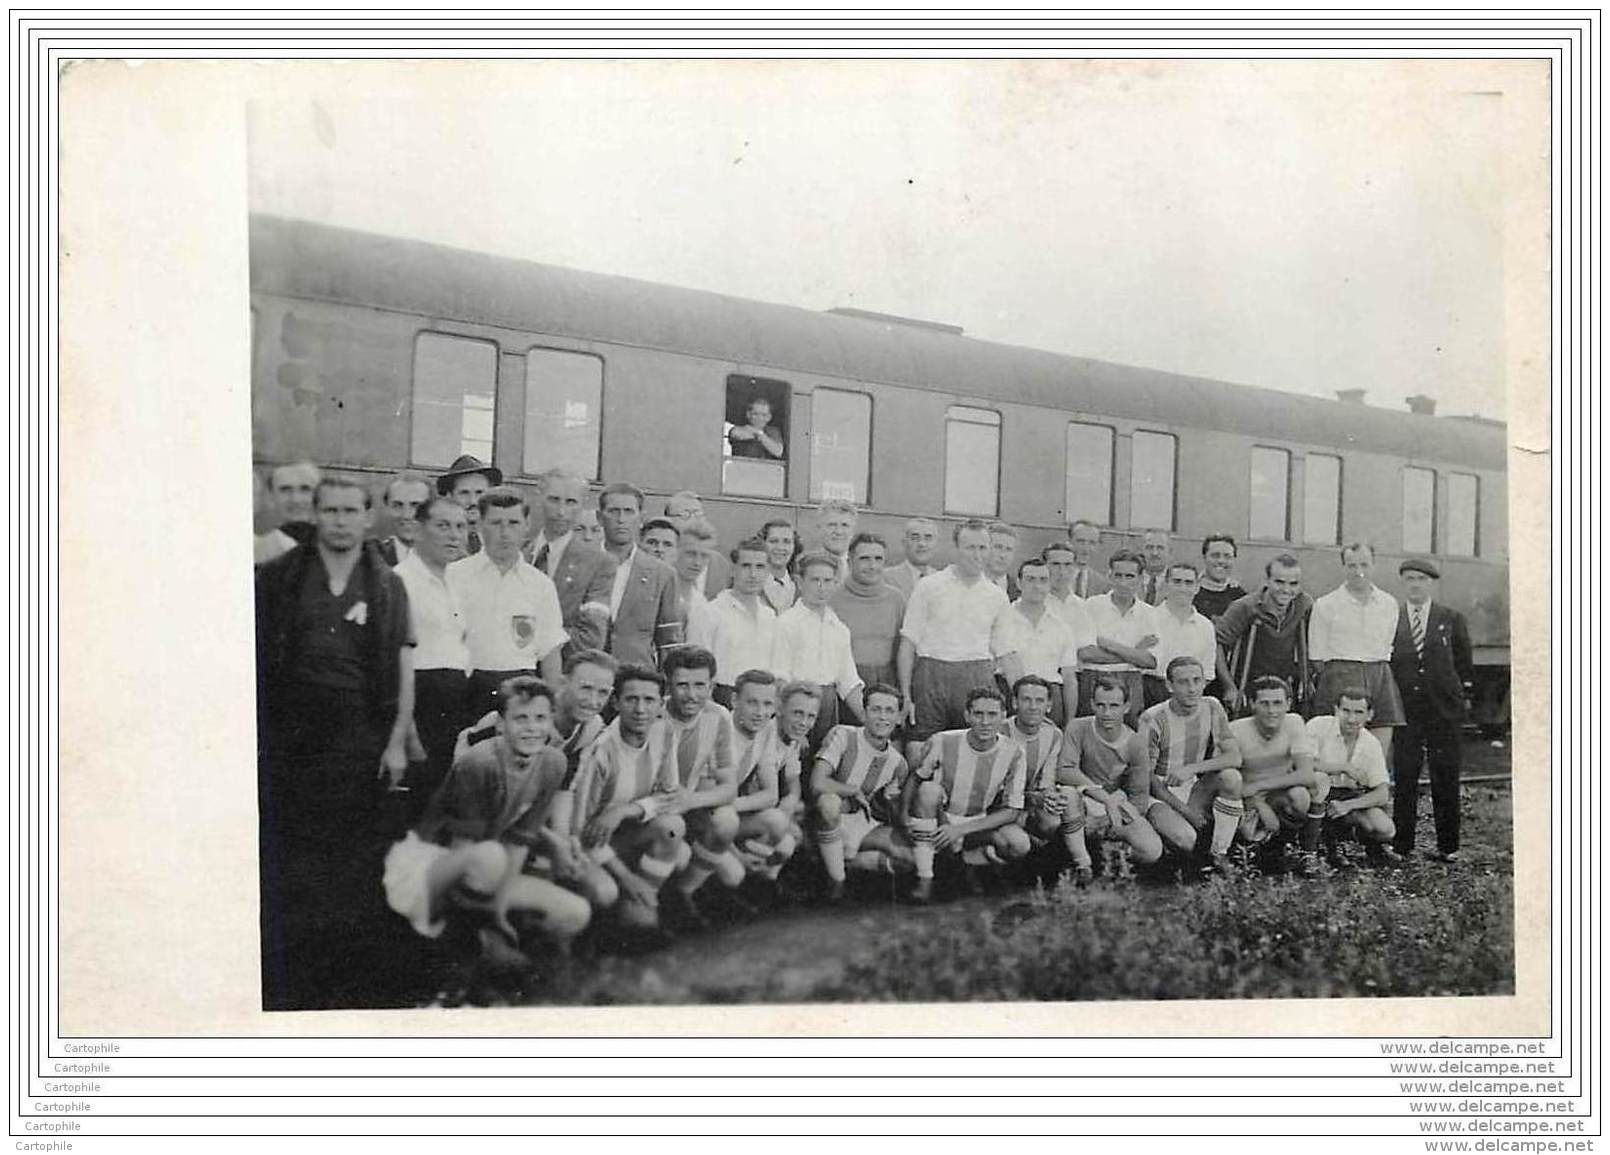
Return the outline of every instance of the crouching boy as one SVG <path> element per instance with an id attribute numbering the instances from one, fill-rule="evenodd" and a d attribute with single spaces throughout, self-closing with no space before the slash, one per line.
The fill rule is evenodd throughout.
<path id="1" fill-rule="evenodd" d="M 906 778 L 906 762 L 890 740 L 904 710 L 900 691 L 885 683 L 873 683 L 862 695 L 865 718 L 863 727 L 840 725 L 830 731 L 814 761 L 810 779 L 811 809 L 817 829 L 817 845 L 828 880 L 827 902 L 842 901 L 849 863 L 869 871 L 915 864 L 909 847 L 895 836 L 894 829 L 873 812 L 880 798 L 886 807 L 896 798 Z"/>
<path id="2" fill-rule="evenodd" d="M 486 913 L 489 922 L 481 931 L 483 950 L 516 949 L 519 938 L 510 916 L 519 915 L 541 935 L 563 948 L 586 927 L 591 914 L 587 901 L 525 870 L 534 850 L 551 860 L 568 861 L 569 844 L 548 827 L 549 809 L 567 774 L 563 755 L 548 745 L 553 712 L 552 692 L 537 678 L 526 676 L 506 680 L 498 689 L 498 736 L 473 747 L 456 760 L 417 826 L 387 854 L 383 883 L 389 905 L 426 937 L 439 937 L 454 907 Z"/>
<path id="3" fill-rule="evenodd" d="M 791 814 L 784 809 L 782 772 L 790 756 L 782 741 L 776 724 L 778 679 L 771 671 L 752 669 L 740 674 L 735 682 L 732 718 L 737 747 L 737 797 L 733 807 L 739 818 L 735 851 L 750 877 L 752 887 L 766 905 L 775 899 L 775 884 L 778 874 L 799 846 Z"/>
<path id="4" fill-rule="evenodd" d="M 1143 815 L 1150 806 L 1151 775 L 1141 760 L 1130 758 L 1137 735 L 1125 722 L 1129 692 L 1124 679 L 1104 674 L 1093 679 L 1089 693 L 1093 715 L 1074 719 L 1065 732 L 1057 775 L 1059 785 L 1077 791 L 1079 805 L 1066 808 L 1061 815 L 1063 837 L 1084 843 L 1087 834 L 1127 844 L 1132 860 L 1144 866 L 1160 861 L 1164 849 L 1159 835 Z"/>
<path id="5" fill-rule="evenodd" d="M 912 843 L 917 880 L 911 898 L 920 903 L 931 901 L 936 854 L 959 854 L 964 864 L 977 870 L 1024 857 L 1032 846 L 1018 819 L 1025 806 L 1025 758 L 1020 745 L 1000 735 L 1005 713 L 1003 696 L 994 688 L 976 688 L 967 694 L 965 707 L 968 729 L 941 732 L 930 741 L 921 762 L 909 776 L 901 798 L 906 831 Z"/>
<path id="6" fill-rule="evenodd" d="M 1312 873 L 1317 867 L 1317 849 L 1331 781 L 1314 769 L 1314 746 L 1301 717 L 1289 712 L 1291 695 L 1286 683 L 1279 677 L 1266 675 L 1253 679 L 1247 690 L 1253 714 L 1230 723 L 1242 753 L 1243 800 L 1246 810 L 1239 833 L 1247 845 L 1266 843 L 1286 829 L 1298 829 L 1304 873 Z"/>

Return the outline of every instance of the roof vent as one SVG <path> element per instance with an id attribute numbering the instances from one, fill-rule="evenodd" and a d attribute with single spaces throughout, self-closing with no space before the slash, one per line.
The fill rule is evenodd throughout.
<path id="1" fill-rule="evenodd" d="M 956 335 L 963 335 L 963 328 L 959 326 L 911 318 L 850 307 L 837 307 L 826 310 L 831 314 L 887 324 L 893 324 Z"/>
<path id="2" fill-rule="evenodd" d="M 1406 403 L 1411 413 L 1426 415 L 1435 415 L 1437 400 L 1429 395 L 1418 394 L 1406 397 Z"/>
<path id="3" fill-rule="evenodd" d="M 1341 403 L 1353 405 L 1363 405 L 1367 390 L 1360 388 L 1335 390 L 1337 398 Z"/>

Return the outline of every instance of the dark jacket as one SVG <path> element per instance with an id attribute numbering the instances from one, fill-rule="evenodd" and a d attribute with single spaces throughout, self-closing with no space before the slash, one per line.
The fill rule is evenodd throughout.
<path id="1" fill-rule="evenodd" d="M 368 608 L 364 642 L 368 715 L 375 725 L 389 728 L 395 720 L 400 686 L 399 652 L 409 639 L 409 618 L 406 591 L 400 578 L 387 566 L 373 542 L 364 542 L 353 578 L 362 581 Z M 306 543 L 257 568 L 255 576 L 256 629 L 259 725 L 262 734 L 264 723 L 274 719 L 274 706 L 284 685 L 286 671 L 295 665 L 293 627 L 298 599 L 309 569 L 317 557 L 317 546 Z"/>
<path id="2" fill-rule="evenodd" d="M 1406 708 L 1411 714 L 1427 708 L 1444 721 L 1461 720 L 1469 710 L 1465 687 L 1473 680 L 1472 650 L 1465 618 L 1457 611 L 1434 601 L 1430 603 L 1427 615 L 1423 653 L 1417 655 L 1411 629 L 1408 602 L 1400 603 L 1398 627 L 1392 650 L 1391 669 Z"/>
<path id="3" fill-rule="evenodd" d="M 551 575 L 559 601 L 564 627 L 570 638 L 564 649 L 566 654 L 585 649 L 602 649 L 605 643 L 603 620 L 607 615 L 616 569 L 614 557 L 572 535 Z M 523 545 L 522 555 L 534 565 L 537 551 L 534 538 Z M 604 607 L 603 615 L 583 614 L 583 606 L 591 604 Z"/>
<path id="4" fill-rule="evenodd" d="M 1237 599 L 1215 623 L 1216 640 L 1224 654 L 1237 688 L 1244 694 L 1251 680 L 1263 674 L 1274 674 L 1287 678 L 1292 684 L 1295 706 L 1304 706 L 1312 699 L 1311 674 L 1308 657 L 1307 628 L 1313 602 L 1305 592 L 1299 591 L 1283 615 L 1277 614 L 1268 586 Z"/>

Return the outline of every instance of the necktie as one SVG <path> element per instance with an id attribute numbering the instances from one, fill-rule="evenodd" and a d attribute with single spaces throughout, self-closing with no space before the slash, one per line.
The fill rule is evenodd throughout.
<path id="1" fill-rule="evenodd" d="M 548 562 L 550 551 L 550 545 L 545 541 L 538 551 L 534 560 L 534 566 L 545 574 L 548 574 Z"/>
<path id="2" fill-rule="evenodd" d="M 1087 581 L 1088 569 L 1081 568 L 1076 575 L 1075 592 L 1078 597 L 1083 598 L 1087 596 L 1088 585 Z"/>
<path id="3" fill-rule="evenodd" d="M 1416 605 L 1411 608 L 1411 632 L 1418 658 L 1423 656 L 1425 637 L 1425 624 L 1423 607 Z"/>

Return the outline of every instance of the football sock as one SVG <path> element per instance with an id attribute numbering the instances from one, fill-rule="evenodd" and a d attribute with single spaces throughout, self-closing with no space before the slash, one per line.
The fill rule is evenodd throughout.
<path id="1" fill-rule="evenodd" d="M 1064 844 L 1070 856 L 1076 865 L 1087 868 L 1093 866 L 1085 837 L 1086 819 L 1081 798 L 1075 798 L 1059 824 Z M 1071 811 L 1075 804 L 1078 808 L 1076 813 Z"/>
<path id="2" fill-rule="evenodd" d="M 914 841 L 913 852 L 916 869 L 916 874 L 919 879 L 932 879 L 934 875 L 935 849 L 933 842 L 938 826 L 937 820 L 932 818 L 912 818 L 907 827 Z"/>
<path id="3" fill-rule="evenodd" d="M 1240 799 L 1221 797 L 1216 797 L 1212 805 L 1213 823 L 1210 847 L 1212 854 L 1217 855 L 1226 853 L 1234 837 L 1244 813 L 1244 806 Z"/>
<path id="4" fill-rule="evenodd" d="M 818 838 L 818 846 L 827 875 L 833 882 L 844 882 L 846 875 L 845 848 L 840 825 L 836 825 L 821 832 Z"/>

